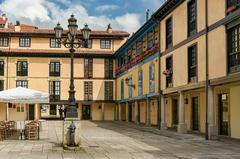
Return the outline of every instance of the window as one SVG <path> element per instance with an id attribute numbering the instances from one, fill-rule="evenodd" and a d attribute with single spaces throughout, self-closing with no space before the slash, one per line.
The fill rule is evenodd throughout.
<path id="1" fill-rule="evenodd" d="M 87 78 L 92 78 L 93 76 L 93 59 L 91 58 L 85 58 L 84 61 L 84 77 Z"/>
<path id="2" fill-rule="evenodd" d="M 17 80 L 16 83 L 16 87 L 19 87 L 28 88 L 28 81 L 26 80 Z"/>
<path id="3" fill-rule="evenodd" d="M 60 99 L 60 81 L 50 81 L 49 84 L 49 89 L 50 101 L 59 101 Z"/>
<path id="4" fill-rule="evenodd" d="M 138 41 L 137 44 L 136 54 L 138 55 L 142 53 L 142 41 Z"/>
<path id="5" fill-rule="evenodd" d="M 111 47 L 111 40 L 100 40 L 100 48 L 103 49 L 110 49 Z"/>
<path id="6" fill-rule="evenodd" d="M 124 79 L 122 79 L 121 82 L 121 98 L 123 101 L 124 97 Z"/>
<path id="7" fill-rule="evenodd" d="M 167 88 L 172 87 L 173 87 L 173 78 L 172 80 L 173 76 L 173 62 L 172 55 L 170 58 L 169 56 L 166 60 L 166 70 L 170 71 L 169 72 L 168 76 L 167 74 L 166 77 L 166 86 Z"/>
<path id="8" fill-rule="evenodd" d="M 143 95 L 143 72 L 144 71 L 140 70 L 138 72 L 138 94 L 139 96 Z"/>
<path id="9" fill-rule="evenodd" d="M 113 59 L 104 59 L 105 67 L 104 65 L 105 69 L 105 78 L 113 78 Z"/>
<path id="10" fill-rule="evenodd" d="M 190 36 L 196 33 L 197 29 L 197 13 L 196 4 L 196 0 L 190 0 L 188 4 L 188 36 Z"/>
<path id="11" fill-rule="evenodd" d="M 24 106 L 20 106 L 22 105 L 18 106 L 17 107 L 17 112 L 24 112 Z"/>
<path id="12" fill-rule="evenodd" d="M 188 82 L 196 82 L 197 78 L 196 80 L 197 76 L 197 46 L 195 45 L 188 48 Z"/>
<path id="13" fill-rule="evenodd" d="M 155 65 L 153 64 L 152 63 L 149 67 L 149 91 L 150 93 L 154 93 L 155 91 Z"/>
<path id="14" fill-rule="evenodd" d="M 28 76 L 28 65 L 27 61 L 17 61 L 17 76 Z"/>
<path id="15" fill-rule="evenodd" d="M 61 48 L 61 42 L 60 44 L 59 39 L 55 38 L 50 38 L 50 47 L 53 48 Z"/>
<path id="16" fill-rule="evenodd" d="M 28 37 L 20 37 L 19 42 L 19 46 L 22 47 L 30 47 L 30 38 Z"/>
<path id="17" fill-rule="evenodd" d="M 232 28 L 227 31 L 228 40 L 228 72 L 231 73 L 240 72 L 240 25 L 238 25 Z"/>
<path id="18" fill-rule="evenodd" d="M 4 80 L 0 80 L 0 91 L 4 90 Z"/>
<path id="19" fill-rule="evenodd" d="M 8 47 L 9 41 L 9 39 L 5 37 L 0 37 L 0 47 Z"/>
<path id="20" fill-rule="evenodd" d="M 113 82 L 111 81 L 105 81 L 104 86 L 105 84 L 105 100 L 113 100 Z"/>
<path id="21" fill-rule="evenodd" d="M 0 60 L 0 76 L 4 76 L 4 61 L 2 60 Z"/>
<path id="22" fill-rule="evenodd" d="M 154 42 L 154 31 L 150 32 L 147 34 L 147 48 L 151 48 L 153 46 Z"/>
<path id="23" fill-rule="evenodd" d="M 84 81 L 84 100 L 93 100 L 93 82 L 91 81 Z"/>
<path id="24" fill-rule="evenodd" d="M 166 20 L 166 49 L 170 48 L 172 45 L 172 18 L 170 18 Z"/>
<path id="25" fill-rule="evenodd" d="M 49 67 L 50 65 L 49 71 L 49 75 L 52 76 L 60 76 L 60 62 L 50 62 L 50 63 Z"/>
<path id="26" fill-rule="evenodd" d="M 131 86 L 128 86 L 128 90 L 129 98 L 132 98 L 132 91 L 133 93 L 132 88 L 132 76 L 130 76 L 128 77 L 129 81 L 129 85 Z"/>

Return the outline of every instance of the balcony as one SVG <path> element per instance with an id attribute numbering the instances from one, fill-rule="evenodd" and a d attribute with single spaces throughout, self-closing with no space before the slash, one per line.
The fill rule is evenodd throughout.
<path id="1" fill-rule="evenodd" d="M 89 101 L 93 100 L 93 96 L 90 94 L 87 95 L 86 93 L 84 96 L 84 101 Z"/>
<path id="2" fill-rule="evenodd" d="M 28 76 L 28 71 L 24 69 L 24 70 L 17 71 L 17 76 Z"/>
<path id="3" fill-rule="evenodd" d="M 152 47 L 145 51 L 144 51 L 138 55 L 134 58 L 133 58 L 127 63 L 123 65 L 118 67 L 118 69 L 117 67 L 115 71 L 116 75 L 117 75 L 131 68 L 138 63 L 142 62 L 143 60 L 157 52 L 159 47 L 158 48 L 158 44 L 155 43 Z"/>
<path id="4" fill-rule="evenodd" d="M 50 95 L 49 99 L 50 97 L 50 102 L 56 102 L 60 101 L 60 95 Z"/>
<path id="5" fill-rule="evenodd" d="M 229 14 L 235 11 L 235 10 L 239 9 L 240 5 L 240 0 L 227 0 L 227 14 Z"/>
<path id="6" fill-rule="evenodd" d="M 60 76 L 60 72 L 51 72 L 50 71 L 49 76 L 54 77 L 59 77 Z"/>

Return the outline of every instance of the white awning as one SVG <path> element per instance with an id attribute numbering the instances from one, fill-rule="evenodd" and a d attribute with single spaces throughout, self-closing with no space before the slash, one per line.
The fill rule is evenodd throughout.
<path id="1" fill-rule="evenodd" d="M 16 88 L 10 89 L 8 90 L 0 91 L 0 102 L 11 103 L 17 103 L 32 104 L 45 103 L 49 103 L 49 94 L 44 92 L 39 91 L 26 88 L 18 87 Z"/>

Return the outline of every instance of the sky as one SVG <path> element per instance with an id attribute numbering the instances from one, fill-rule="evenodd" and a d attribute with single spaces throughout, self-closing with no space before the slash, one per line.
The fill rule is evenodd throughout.
<path id="1" fill-rule="evenodd" d="M 110 23 L 114 31 L 115 30 L 119 30 L 126 31 L 130 33 L 136 32 L 139 27 L 145 22 L 145 15 L 146 9 L 150 9 L 151 13 L 155 12 L 162 4 L 164 0 L 0 0 L 0 14 L 5 13 L 9 19 L 10 22 L 15 23 L 17 20 L 21 23 L 30 24 L 36 26 L 40 28 L 52 28 L 59 22 L 65 29 L 67 26 L 67 20 L 71 14 L 74 14 L 78 21 L 78 25 L 81 29 L 87 23 L 92 30 L 105 30 Z"/>

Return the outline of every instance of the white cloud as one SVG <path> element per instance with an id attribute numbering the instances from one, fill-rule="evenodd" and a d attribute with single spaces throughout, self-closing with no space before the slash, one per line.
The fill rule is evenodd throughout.
<path id="1" fill-rule="evenodd" d="M 137 30 L 140 26 L 141 25 L 140 22 L 140 15 L 136 14 L 132 14 L 128 13 L 122 16 L 116 17 L 116 19 L 117 23 L 118 23 L 122 26 L 124 30 L 129 30 L 129 33 L 133 33 L 133 32 L 137 31 Z"/>
<path id="2" fill-rule="evenodd" d="M 96 10 L 100 12 L 112 11 L 120 8 L 119 7 L 118 5 L 102 5 L 97 7 L 96 6 Z"/>
<path id="3" fill-rule="evenodd" d="M 26 23 L 31 24 L 37 26 L 41 28 L 53 28 L 59 21 L 64 28 L 68 27 L 67 26 L 67 20 L 73 13 L 78 20 L 78 24 L 81 29 L 87 22 L 92 29 L 106 29 L 108 24 L 111 24 L 114 30 L 122 30 L 127 31 L 130 33 L 135 32 L 140 26 L 140 15 L 133 13 L 127 13 L 123 15 L 114 18 L 110 18 L 106 16 L 93 16 L 89 15 L 87 9 L 82 5 L 80 3 L 76 4 L 68 3 L 68 0 L 57 0 L 60 2 L 67 4 L 64 9 L 59 7 L 56 3 L 54 3 L 50 0 L 4 0 L 0 6 L 0 10 L 6 14 L 10 21 L 14 22 L 14 21 L 18 20 L 22 23 Z"/>

